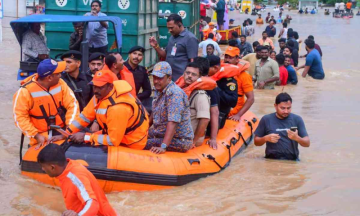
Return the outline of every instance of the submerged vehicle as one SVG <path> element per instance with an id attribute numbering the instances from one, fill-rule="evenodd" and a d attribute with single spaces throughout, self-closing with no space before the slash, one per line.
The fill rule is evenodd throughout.
<path id="1" fill-rule="evenodd" d="M 239 122 L 227 120 L 224 128 L 220 129 L 217 138 L 218 148 L 215 150 L 206 144 L 208 139 L 205 139 L 203 145 L 192 149 L 185 153 L 173 152 L 168 152 L 158 155 L 146 150 L 137 150 L 121 146 L 117 147 L 111 146 L 95 146 L 84 144 L 73 144 L 65 141 L 62 146 L 66 153 L 66 157 L 79 162 L 86 166 L 90 172 L 92 172 L 105 192 L 132 190 L 136 190 L 140 191 L 165 189 L 186 184 L 204 177 L 218 173 L 230 165 L 233 157 L 237 155 L 248 146 L 253 138 L 253 133 L 257 127 L 259 122 L 257 118 L 251 111 L 244 114 Z M 21 163 L 21 174 L 43 183 L 54 186 L 59 186 L 58 180 L 50 177 L 42 170 L 40 164 L 37 163 L 37 156 L 41 150 L 35 150 L 35 146 L 31 146 L 26 152 Z"/>

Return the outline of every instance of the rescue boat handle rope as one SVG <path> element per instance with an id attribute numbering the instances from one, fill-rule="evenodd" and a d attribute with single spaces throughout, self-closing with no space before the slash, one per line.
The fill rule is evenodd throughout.
<path id="1" fill-rule="evenodd" d="M 231 156 L 231 145 L 235 146 L 236 144 L 240 139 L 241 138 L 246 146 L 248 146 L 248 144 L 244 138 L 241 132 L 238 132 L 238 138 L 237 140 L 234 136 L 230 141 L 230 144 L 225 146 L 228 150 L 229 154 L 229 161 L 224 165 L 226 166 L 221 166 L 216 160 L 216 158 L 211 155 L 212 154 L 207 155 L 207 158 L 213 161 L 220 169 L 221 170 L 225 169 L 226 167 L 230 165 L 232 157 Z M 251 122 L 252 121 L 245 120 L 250 127 L 251 129 L 251 133 L 250 140 L 252 139 L 253 135 L 253 126 Z M 256 121 L 255 119 L 255 121 L 254 124 Z"/>

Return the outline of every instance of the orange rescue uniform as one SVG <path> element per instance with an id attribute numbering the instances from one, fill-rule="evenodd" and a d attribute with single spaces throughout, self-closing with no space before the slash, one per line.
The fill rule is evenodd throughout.
<path id="1" fill-rule="evenodd" d="M 67 159 L 68 163 L 65 169 L 61 175 L 57 177 L 60 183 L 60 188 L 61 188 L 65 203 L 67 209 L 75 211 L 78 215 L 87 216 L 99 215 L 100 216 L 115 216 L 117 215 L 115 211 L 111 206 L 105 194 L 99 185 L 96 179 L 93 174 L 88 171 L 84 166 L 77 162 L 69 159 Z"/>
<path id="2" fill-rule="evenodd" d="M 214 34 L 213 41 L 217 42 L 216 36 L 217 35 L 213 33 L 213 31 L 214 30 L 209 28 L 205 30 L 203 30 L 203 34 L 204 36 L 203 40 L 206 40 L 208 37 L 209 33 L 212 33 Z"/>
<path id="3" fill-rule="evenodd" d="M 71 124 L 75 118 L 79 115 L 79 105 L 73 92 L 61 78 L 57 85 L 53 86 L 48 90 L 43 87 L 37 82 L 38 78 L 37 74 L 29 77 L 21 82 L 21 88 L 13 95 L 13 112 L 15 124 L 22 132 L 26 136 L 30 138 L 30 145 L 35 145 L 38 141 L 34 138 L 36 134 L 40 134 L 47 138 L 50 124 L 49 121 L 49 117 L 51 116 L 55 117 L 53 124 L 63 127 L 63 128 Z M 63 115 L 60 114 L 64 111 Z"/>
<path id="4" fill-rule="evenodd" d="M 230 111 L 229 116 L 235 115 L 236 114 L 241 110 L 245 103 L 245 93 L 247 93 L 253 91 L 253 86 L 252 77 L 246 72 L 244 71 L 246 70 L 250 67 L 250 63 L 246 61 L 242 60 L 240 60 L 240 62 L 238 65 L 240 68 L 241 73 L 238 75 L 234 77 L 237 81 L 238 87 L 238 96 L 237 105 Z"/>
<path id="5" fill-rule="evenodd" d="M 130 93 L 132 88 L 128 82 L 121 80 L 113 81 L 114 88 L 106 97 L 99 101 L 95 96 L 93 97 L 76 120 L 69 126 L 68 131 L 71 133 L 75 133 L 85 128 L 96 119 L 99 124 L 103 129 L 103 130 L 96 133 L 86 133 L 85 138 L 85 142 L 94 144 L 95 145 L 100 145 L 117 146 L 124 145 L 131 148 L 138 149 L 142 149 L 145 147 L 147 140 L 147 136 L 149 125 L 149 119 L 145 110 L 140 101 L 131 94 Z"/>

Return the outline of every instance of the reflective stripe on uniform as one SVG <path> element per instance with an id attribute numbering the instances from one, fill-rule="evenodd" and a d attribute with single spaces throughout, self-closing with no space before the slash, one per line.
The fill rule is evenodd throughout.
<path id="1" fill-rule="evenodd" d="M 110 139 L 110 138 L 109 134 L 107 137 L 107 141 L 108 145 L 113 146 L 113 144 Z"/>
<path id="2" fill-rule="evenodd" d="M 80 216 L 84 215 L 88 211 L 92 204 L 92 199 L 89 199 L 86 203 L 85 207 L 84 205 L 83 211 L 82 209 L 78 214 Z"/>
<path id="3" fill-rule="evenodd" d="M 67 176 L 71 181 L 77 188 L 80 192 L 82 199 L 86 202 L 91 199 L 90 198 L 90 197 L 85 187 L 78 177 L 73 174 L 74 173 L 69 172 L 67 175 Z"/>
<path id="4" fill-rule="evenodd" d="M 69 93 L 74 99 L 74 109 L 72 114 L 71 119 L 70 119 L 68 124 L 71 125 L 75 118 L 78 110 L 78 105 L 77 100 L 73 92 L 70 88 L 71 87 L 67 87 L 69 88 Z"/>
<path id="5" fill-rule="evenodd" d="M 79 116 L 84 122 L 85 120 L 85 122 L 90 124 L 92 122 L 81 113 Z"/>
<path id="6" fill-rule="evenodd" d="M 103 142 L 104 135 L 98 135 L 97 142 L 101 145 L 105 144 Z"/>
<path id="7" fill-rule="evenodd" d="M 61 86 L 59 86 L 49 91 L 50 93 L 50 94 L 54 95 L 60 92 L 61 92 Z"/>
<path id="8" fill-rule="evenodd" d="M 61 92 L 61 86 L 59 86 L 53 89 L 48 92 L 45 91 L 31 92 L 31 96 L 34 98 L 48 96 L 50 92 L 51 95 L 54 95 L 60 92 Z"/>
<path id="9" fill-rule="evenodd" d="M 81 125 L 78 121 L 74 120 L 72 123 L 72 125 L 73 125 L 80 130 L 83 130 L 85 128 L 82 126 Z"/>
<path id="10" fill-rule="evenodd" d="M 97 114 L 101 114 L 105 115 L 107 111 L 107 109 L 99 108 L 101 109 L 97 109 L 96 112 Z"/>

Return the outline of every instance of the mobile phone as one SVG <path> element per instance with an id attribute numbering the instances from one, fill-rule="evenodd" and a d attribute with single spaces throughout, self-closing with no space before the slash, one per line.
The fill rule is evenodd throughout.
<path id="1" fill-rule="evenodd" d="M 291 127 L 290 130 L 294 132 L 297 130 L 297 127 Z"/>

